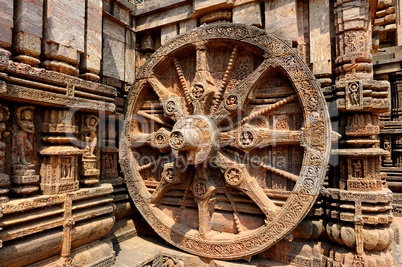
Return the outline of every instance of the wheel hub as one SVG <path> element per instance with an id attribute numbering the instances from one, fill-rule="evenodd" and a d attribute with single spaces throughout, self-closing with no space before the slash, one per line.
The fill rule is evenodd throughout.
<path id="1" fill-rule="evenodd" d="M 169 143 L 172 149 L 173 153 L 178 159 L 183 160 L 186 164 L 196 165 L 207 161 L 216 150 L 218 147 L 218 130 L 214 122 L 206 116 L 198 115 L 193 116 L 189 116 L 179 119 L 173 128 L 170 137 Z"/>

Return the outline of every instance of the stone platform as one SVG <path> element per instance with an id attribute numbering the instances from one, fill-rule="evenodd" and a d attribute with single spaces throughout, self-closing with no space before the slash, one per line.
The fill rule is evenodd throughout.
<path id="1" fill-rule="evenodd" d="M 163 262 L 171 260 L 177 265 L 166 265 L 164 266 L 190 267 L 234 267 L 238 266 L 243 267 L 251 267 L 255 266 L 264 267 L 281 267 L 290 266 L 290 265 L 257 258 L 253 258 L 250 262 L 243 260 L 230 262 L 226 261 L 204 259 L 181 251 L 166 243 L 160 239 L 152 237 L 143 237 L 137 236 L 135 237 L 120 243 L 114 244 L 114 248 L 116 255 L 115 267 L 143 267 L 148 266 L 163 267 Z"/>

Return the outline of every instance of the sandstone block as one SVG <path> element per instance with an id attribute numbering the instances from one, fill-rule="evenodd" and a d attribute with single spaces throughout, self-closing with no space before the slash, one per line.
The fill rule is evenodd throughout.
<path id="1" fill-rule="evenodd" d="M 39 56 L 41 52 L 41 38 L 37 36 L 32 35 L 28 33 L 23 32 L 19 32 L 14 35 L 14 48 L 16 52 L 35 57 Z"/>
<path id="2" fill-rule="evenodd" d="M 310 28 L 310 61 L 313 67 L 313 72 L 315 75 L 320 74 L 326 74 L 330 75 L 332 71 L 331 56 L 331 51 L 330 22 L 329 20 L 330 16 L 329 11 L 326 7 L 330 4 L 328 0 L 320 1 L 314 0 L 309 2 L 309 10 L 310 16 L 309 20 Z"/>
<path id="3" fill-rule="evenodd" d="M 242 5 L 247 3 L 256 2 L 253 0 L 233 0 L 234 4 L 234 6 L 237 6 Z"/>
<path id="4" fill-rule="evenodd" d="M 42 26 L 43 18 L 43 0 L 27 1 L 29 0 L 22 0 L 16 2 L 16 12 L 18 15 L 16 18 L 14 27 L 16 32 L 25 32 L 38 37 L 42 38 L 43 24 Z"/>
<path id="5" fill-rule="evenodd" d="M 191 30 L 197 28 L 197 19 L 191 19 L 186 21 L 180 22 L 179 27 L 179 33 L 181 34 L 183 33 Z"/>
<path id="6" fill-rule="evenodd" d="M 78 51 L 84 51 L 85 21 L 85 2 L 77 0 L 72 1 L 64 0 L 48 0 L 47 15 L 45 19 L 45 42 L 54 42 L 69 47 Z"/>
<path id="7" fill-rule="evenodd" d="M 290 0 L 285 0 L 280 2 L 266 2 L 265 11 L 265 27 L 268 33 L 271 33 L 283 39 L 290 41 L 297 40 L 298 34 L 297 11 L 295 2 Z"/>
<path id="8" fill-rule="evenodd" d="M 177 36 L 177 25 L 175 24 L 170 24 L 172 25 L 165 26 L 161 28 L 161 45 L 163 45 L 171 39 Z"/>
<path id="9" fill-rule="evenodd" d="M 103 75 L 114 78 L 120 80 L 124 80 L 124 70 L 125 72 L 124 66 L 125 46 L 124 42 L 115 39 L 109 36 L 105 35 L 103 41 Z"/>
<path id="10" fill-rule="evenodd" d="M 13 1 L 5 0 L 0 0 L 0 7 L 1 5 L 0 12 L 0 47 L 6 48 L 10 48 L 11 47 L 12 39 L 13 17 Z"/>
<path id="11" fill-rule="evenodd" d="M 249 25 L 253 25 L 258 27 L 262 27 L 261 8 L 258 2 L 253 2 L 241 6 L 235 7 L 233 9 L 233 23 L 240 23 Z"/>
<path id="12" fill-rule="evenodd" d="M 122 26 L 110 20 L 105 18 L 103 24 L 103 33 L 104 35 L 122 42 L 126 41 L 125 40 L 125 28 Z"/>
<path id="13" fill-rule="evenodd" d="M 139 17 L 136 21 L 136 31 L 141 31 L 154 28 L 173 23 L 182 21 L 191 18 L 193 9 L 191 4 L 188 4 L 169 9 L 162 12 Z"/>
<path id="14" fill-rule="evenodd" d="M 225 6 L 229 3 L 232 3 L 232 1 L 230 0 L 229 1 L 225 0 L 195 0 L 194 2 L 194 6 L 195 12 L 197 12 L 203 10 L 208 10 L 215 9 L 221 6 Z"/>
<path id="15" fill-rule="evenodd" d="M 113 6 L 113 16 L 117 18 L 122 22 L 127 25 L 131 24 L 130 23 L 130 15 L 129 10 L 122 8 L 124 7 L 116 4 L 114 5 Z"/>
<path id="16" fill-rule="evenodd" d="M 125 63 L 125 82 L 131 84 L 134 82 L 135 76 L 135 34 L 133 31 L 127 30 L 126 39 Z"/>
<path id="17" fill-rule="evenodd" d="M 102 7 L 96 6 L 97 5 L 88 4 L 87 7 L 87 21 L 86 19 L 87 24 L 87 28 L 100 32 L 102 31 Z"/>

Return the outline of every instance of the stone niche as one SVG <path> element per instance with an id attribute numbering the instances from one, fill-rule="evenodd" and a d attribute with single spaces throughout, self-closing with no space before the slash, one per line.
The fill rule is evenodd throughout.
<path id="1" fill-rule="evenodd" d="M 40 186 L 42 193 L 46 195 L 62 193 L 74 191 L 79 189 L 77 164 L 78 166 L 78 159 L 82 154 L 82 150 L 69 146 L 48 147 L 40 151 L 41 155 L 45 156 L 44 160 L 43 160 L 40 173 L 42 178 Z"/>

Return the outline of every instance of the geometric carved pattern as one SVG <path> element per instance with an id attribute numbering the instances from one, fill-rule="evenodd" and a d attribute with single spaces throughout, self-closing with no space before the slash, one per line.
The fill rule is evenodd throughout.
<path id="1" fill-rule="evenodd" d="M 174 38 L 156 51 L 144 64 L 138 73 L 137 80 L 129 92 L 125 123 L 120 144 L 120 163 L 132 198 L 139 211 L 155 231 L 168 242 L 191 253 L 210 258 L 237 259 L 256 254 L 271 246 L 289 234 L 309 212 L 322 186 L 329 158 L 331 129 L 325 100 L 318 84 L 308 68 L 292 49 L 276 38 L 257 28 L 243 25 L 222 24 L 210 26 L 204 26 Z"/>

